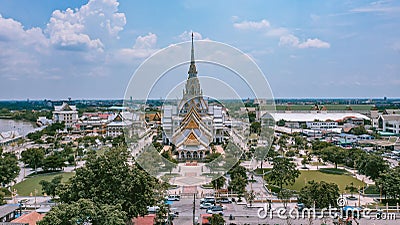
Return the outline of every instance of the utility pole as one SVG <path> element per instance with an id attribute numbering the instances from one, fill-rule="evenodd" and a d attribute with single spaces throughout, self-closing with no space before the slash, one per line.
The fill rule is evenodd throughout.
<path id="1" fill-rule="evenodd" d="M 194 193 L 193 198 L 193 225 L 196 225 L 195 220 L 195 207 L 196 193 Z"/>

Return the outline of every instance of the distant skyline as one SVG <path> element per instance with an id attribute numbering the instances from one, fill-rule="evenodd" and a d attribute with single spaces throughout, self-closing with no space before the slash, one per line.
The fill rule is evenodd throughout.
<path id="1" fill-rule="evenodd" d="M 262 1 L 200 1 L 192 0 L 182 1 L 76 0 L 1 0 L 0 8 L 0 99 L 90 99 L 122 99 L 127 85 L 135 69 L 149 56 L 158 50 L 173 44 L 189 40 L 192 30 L 196 40 L 207 39 L 232 45 L 250 56 L 258 65 L 264 73 L 276 98 L 400 98 L 400 2 L 395 0 L 369 1 L 335 0 L 331 1 Z M 175 74 L 185 79 L 187 74 Z M 202 73 L 201 64 L 197 72 Z"/>

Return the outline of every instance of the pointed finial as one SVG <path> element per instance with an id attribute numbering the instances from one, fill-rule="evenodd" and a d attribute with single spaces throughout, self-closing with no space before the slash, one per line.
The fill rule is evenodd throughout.
<path id="1" fill-rule="evenodd" d="M 190 67 L 188 72 L 189 76 L 189 78 L 192 77 L 196 77 L 197 73 L 196 66 L 195 67 L 194 51 L 194 34 L 192 31 L 192 38 L 191 55 L 191 60 Z"/>
<path id="2" fill-rule="evenodd" d="M 194 35 L 192 31 L 192 40 L 191 55 L 191 63 L 192 63 L 196 62 L 194 60 Z"/>

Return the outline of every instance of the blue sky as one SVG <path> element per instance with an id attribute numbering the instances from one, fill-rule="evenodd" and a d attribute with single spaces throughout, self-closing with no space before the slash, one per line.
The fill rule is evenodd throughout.
<path id="1" fill-rule="evenodd" d="M 129 79 L 137 67 L 151 54 L 172 44 L 188 40 L 191 31 L 195 32 L 196 39 L 208 39 L 232 45 L 252 57 L 265 74 L 275 96 L 279 98 L 330 97 L 400 97 L 400 1 L 317 1 L 160 1 L 100 0 L 81 1 L 75 0 L 1 0 L 0 8 L 0 99 L 43 99 L 122 98 Z"/>

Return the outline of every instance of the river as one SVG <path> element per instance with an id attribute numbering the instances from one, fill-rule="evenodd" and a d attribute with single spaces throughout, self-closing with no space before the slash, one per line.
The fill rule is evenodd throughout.
<path id="1" fill-rule="evenodd" d="M 30 122 L 13 120 L 7 119 L 0 119 L 0 133 L 3 132 L 12 131 L 16 131 L 21 135 L 25 135 L 29 132 L 35 129 L 36 125 L 35 124 Z"/>

